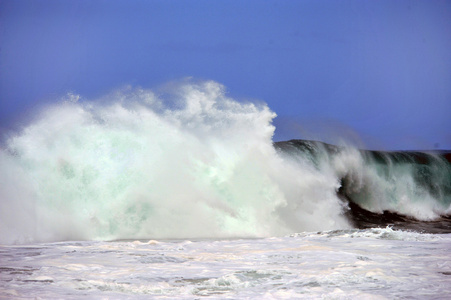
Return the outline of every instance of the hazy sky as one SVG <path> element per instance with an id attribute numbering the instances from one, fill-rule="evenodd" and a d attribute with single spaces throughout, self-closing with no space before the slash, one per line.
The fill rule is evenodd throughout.
<path id="1" fill-rule="evenodd" d="M 317 137 L 327 141 L 338 135 L 360 139 L 369 147 L 393 149 L 451 148 L 451 1 L 334 0 L 290 1 L 104 1 L 0 0 L 0 127 L 3 132 L 18 127 L 17 122 L 41 103 L 54 101 L 68 92 L 78 93 L 86 98 L 94 98 L 127 84 L 149 88 L 189 76 L 199 79 L 211 79 L 226 85 L 230 97 L 263 101 L 279 115 L 274 122 L 277 128 L 274 140 Z"/>

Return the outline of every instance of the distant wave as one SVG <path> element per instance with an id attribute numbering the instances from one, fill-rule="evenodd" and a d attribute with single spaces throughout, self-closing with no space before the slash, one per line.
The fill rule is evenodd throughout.
<path id="1" fill-rule="evenodd" d="M 274 113 L 265 105 L 239 102 L 227 97 L 223 86 L 213 81 L 174 83 L 163 92 L 132 88 L 116 91 L 96 101 L 80 101 L 79 96 L 71 95 L 59 104 L 47 107 L 18 134 L 11 135 L 0 152 L 0 243 L 18 243 L 69 240 L 103 240 L 129 238 L 261 237 L 289 234 L 295 232 L 353 228 L 356 221 L 349 217 L 349 201 L 370 212 L 377 213 L 391 211 L 420 220 L 434 220 L 450 213 L 450 165 L 441 155 L 370 152 L 360 151 L 351 147 L 340 148 L 323 144 L 299 141 L 272 143 Z"/>
<path id="2" fill-rule="evenodd" d="M 337 192 L 340 198 L 349 203 L 350 210 L 347 214 L 354 225 L 361 228 L 388 225 L 393 225 L 399 227 L 427 231 L 451 232 L 450 212 L 451 198 L 451 151 L 432 151 L 428 152 L 408 151 L 393 151 L 389 152 L 381 151 L 360 150 L 347 146 L 339 147 L 315 141 L 297 140 L 274 143 L 277 149 L 295 161 L 308 159 L 319 169 L 332 169 L 340 182 L 340 186 Z"/>

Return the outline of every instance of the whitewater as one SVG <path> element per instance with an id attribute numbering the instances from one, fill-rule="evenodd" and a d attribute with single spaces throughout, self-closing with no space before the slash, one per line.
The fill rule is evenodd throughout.
<path id="1" fill-rule="evenodd" d="M 0 297 L 11 298 L 74 299 L 82 297 L 131 298 L 159 297 L 164 298 L 306 298 L 351 299 L 360 298 L 391 299 L 395 298 L 444 299 L 451 291 L 451 265 L 447 256 L 451 248 L 451 169 L 448 153 L 382 152 L 360 150 L 343 142 L 336 146 L 310 141 L 273 142 L 275 114 L 266 104 L 238 101 L 229 97 L 224 86 L 216 82 L 187 80 L 168 84 L 155 90 L 129 87 L 113 91 L 98 99 L 90 100 L 70 93 L 58 103 L 44 107 L 25 123 L 21 129 L 10 133 L 1 141 L 0 158 Z"/>

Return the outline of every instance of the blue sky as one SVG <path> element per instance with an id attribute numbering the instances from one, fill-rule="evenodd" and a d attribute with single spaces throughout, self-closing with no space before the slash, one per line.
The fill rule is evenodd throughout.
<path id="1" fill-rule="evenodd" d="M 217 81 L 226 86 L 230 96 L 238 99 L 264 101 L 277 115 L 275 140 L 298 138 L 314 138 L 331 141 L 340 136 L 362 141 L 368 148 L 415 149 L 451 148 L 451 1 L 363 1 L 314 0 L 285 1 L 107 1 L 0 0 L 0 127 L 3 133 L 18 127 L 26 115 L 42 104 L 54 101 L 71 91 L 91 100 L 125 84 L 150 88 L 189 76 Z"/>

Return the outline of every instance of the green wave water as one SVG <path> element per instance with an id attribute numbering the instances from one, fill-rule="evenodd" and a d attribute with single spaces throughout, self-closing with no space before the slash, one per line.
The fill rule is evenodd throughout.
<path id="1" fill-rule="evenodd" d="M 272 142 L 274 113 L 264 104 L 243 103 L 227 97 L 225 88 L 215 81 L 174 83 L 164 93 L 141 89 L 126 89 L 113 92 L 101 99 L 76 101 L 79 97 L 72 96 L 58 104 L 46 108 L 20 132 L 11 135 L 0 152 L 0 244 L 67 240 L 99 240 L 153 238 L 209 238 L 278 236 L 295 232 L 346 229 L 353 227 L 346 216 L 348 205 L 338 193 L 346 180 L 346 193 L 351 193 L 357 203 L 372 211 L 392 209 L 426 220 L 449 211 L 449 198 L 440 198 L 440 191 L 417 195 L 418 189 L 404 191 L 412 172 L 402 166 L 386 170 L 369 161 L 356 149 L 350 148 L 332 155 L 323 149 L 311 148 L 316 154 L 276 150 Z M 414 173 L 429 179 L 427 174 Z"/>

